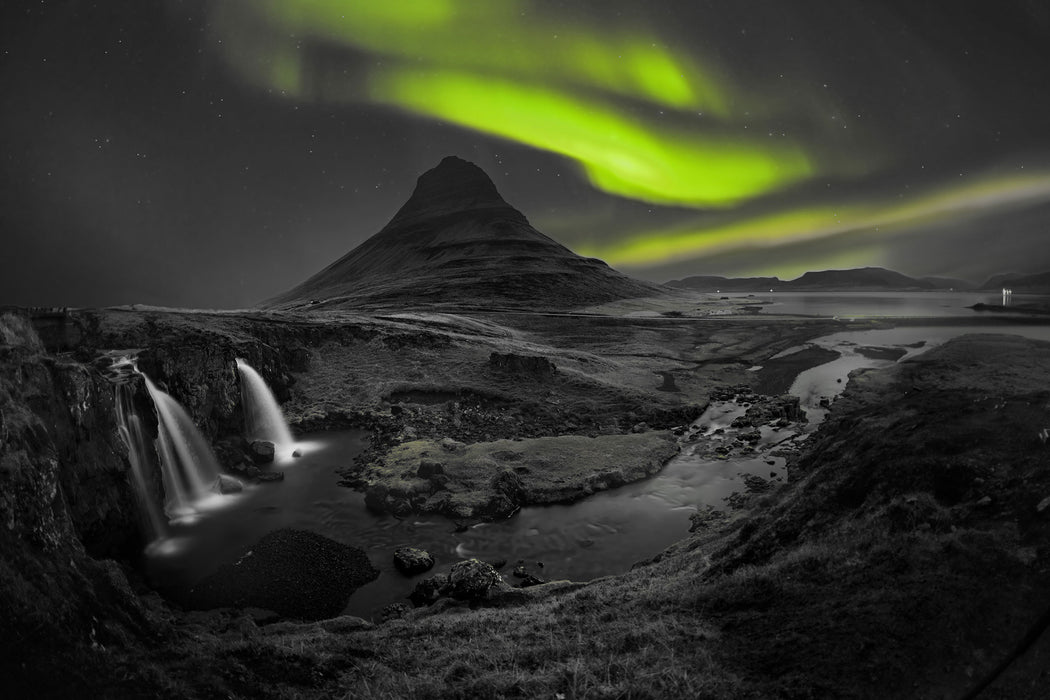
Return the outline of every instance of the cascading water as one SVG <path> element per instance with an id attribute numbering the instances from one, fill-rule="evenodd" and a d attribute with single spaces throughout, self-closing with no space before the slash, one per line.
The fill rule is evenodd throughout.
<path id="1" fill-rule="evenodd" d="M 288 457 L 294 448 L 294 441 L 287 423 L 273 394 L 266 382 L 259 373 L 255 370 L 242 358 L 236 358 L 236 364 L 240 375 L 242 402 L 245 418 L 246 437 L 250 440 L 262 440 L 272 442 L 278 457 Z"/>
<path id="2" fill-rule="evenodd" d="M 169 518 L 183 517 L 197 512 L 200 502 L 214 494 L 213 487 L 218 480 L 219 468 L 214 454 L 186 411 L 176 400 L 156 386 L 146 374 L 140 372 L 156 407 L 158 418 L 158 443 L 165 494 L 165 512 Z"/>
<path id="3" fill-rule="evenodd" d="M 141 419 L 134 408 L 131 385 L 125 382 L 116 385 L 116 400 L 118 431 L 127 448 L 133 480 L 143 509 L 147 516 L 148 538 L 150 542 L 162 539 L 166 536 L 166 524 L 159 503 L 153 496 L 146 477 L 147 470 L 152 463 L 151 454 L 152 444 L 143 428 Z"/>

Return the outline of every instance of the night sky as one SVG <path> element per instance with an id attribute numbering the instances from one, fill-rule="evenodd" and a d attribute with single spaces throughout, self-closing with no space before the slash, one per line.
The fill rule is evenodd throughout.
<path id="1" fill-rule="evenodd" d="M 503 196 L 540 230 L 582 254 L 600 257 L 629 274 L 656 281 L 696 274 L 797 276 L 806 270 L 881 265 L 913 275 L 961 276 L 978 282 L 995 272 L 1050 270 L 1050 6 L 1043 0 L 958 1 L 610 0 L 404 0 L 368 3 L 348 0 L 18 0 L 0 8 L 0 241 L 0 304 L 90 306 L 136 303 L 211 308 L 246 307 L 293 287 L 379 230 L 410 195 L 417 176 L 451 153 L 475 162 L 490 174 Z"/>

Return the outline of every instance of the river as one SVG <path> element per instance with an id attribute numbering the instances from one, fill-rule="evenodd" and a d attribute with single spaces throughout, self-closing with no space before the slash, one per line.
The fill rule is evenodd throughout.
<path id="1" fill-rule="evenodd" d="M 710 441 L 734 439 L 730 423 L 746 409 L 735 402 L 715 402 L 693 425 L 693 437 L 660 473 L 649 479 L 597 494 L 575 504 L 524 508 L 506 521 L 481 524 L 459 532 L 452 521 L 437 516 L 399 518 L 368 512 L 361 493 L 338 486 L 337 470 L 349 464 L 367 443 L 362 431 L 343 431 L 312 435 L 299 444 L 304 455 L 281 464 L 286 476 L 283 482 L 251 486 L 195 520 L 172 524 L 170 538 L 147 558 L 146 574 L 160 589 L 190 585 L 226 562 L 234 561 L 267 532 L 282 527 L 304 528 L 365 550 L 382 574 L 352 596 L 345 612 L 370 619 L 385 603 L 403 602 L 420 577 L 408 578 L 393 569 L 392 554 L 398 546 L 409 545 L 429 550 L 440 567 L 468 557 L 509 562 L 503 573 L 513 583 L 510 571 L 521 559 L 533 573 L 548 579 L 587 580 L 628 570 L 635 563 L 652 557 L 688 533 L 691 514 L 704 505 L 724 509 L 727 496 L 744 488 L 744 475 L 783 478 L 784 459 L 772 453 L 771 446 L 793 436 L 764 425 L 756 455 L 724 459 L 711 457 Z M 821 308 L 826 316 L 865 316 L 874 308 L 918 311 L 932 319 L 929 325 L 912 323 L 894 328 L 842 332 L 816 339 L 812 344 L 839 352 L 840 358 L 800 373 L 791 388 L 810 418 L 805 433 L 813 430 L 825 416 L 826 406 L 845 387 L 850 372 L 865 367 L 882 367 L 913 357 L 958 335 L 977 332 L 1010 333 L 1050 341 L 1050 324 L 1001 322 L 991 327 L 945 323 L 945 317 L 955 318 L 970 298 L 925 293 L 896 295 L 825 295 L 833 298 L 814 301 L 814 295 L 777 294 L 779 313 L 802 313 L 797 309 Z"/>

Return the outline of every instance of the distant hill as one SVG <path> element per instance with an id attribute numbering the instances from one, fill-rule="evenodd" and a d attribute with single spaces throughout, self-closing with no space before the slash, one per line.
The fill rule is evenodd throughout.
<path id="1" fill-rule="evenodd" d="M 678 288 L 709 292 L 730 291 L 766 291 L 773 289 L 781 288 L 785 283 L 776 277 L 730 278 L 710 275 L 712 276 L 693 276 L 680 280 L 667 281 L 666 286 Z"/>
<path id="2" fill-rule="evenodd" d="M 889 290 L 933 289 L 933 285 L 897 272 L 877 267 L 867 267 L 858 269 L 840 270 L 811 271 L 794 280 L 788 282 L 786 286 L 793 290 L 803 291 L 808 290 Z"/>
<path id="3" fill-rule="evenodd" d="M 964 291 L 972 290 L 976 289 L 976 285 L 966 280 L 955 278 L 933 277 L 918 278 L 920 281 L 929 283 L 933 289 Z"/>
<path id="4" fill-rule="evenodd" d="M 1050 271 L 1036 274 L 1006 273 L 993 276 L 982 285 L 980 289 L 995 290 L 1007 287 L 1016 293 L 1050 293 Z"/>
<path id="5" fill-rule="evenodd" d="M 633 279 L 607 266 L 602 260 L 581 257 L 532 227 L 524 215 L 503 200 L 489 177 L 477 166 L 452 155 L 419 177 L 413 194 L 382 230 L 295 288 L 262 303 L 264 308 L 311 308 L 433 306 L 475 307 L 479 306 L 542 309 L 562 309 L 628 298 L 659 295 L 670 292 L 664 286 Z"/>
<path id="6" fill-rule="evenodd" d="M 916 279 L 878 266 L 844 270 L 811 271 L 794 280 L 783 281 L 776 277 L 730 278 L 715 276 L 695 276 L 668 282 L 667 286 L 707 292 L 725 291 L 758 292 L 773 290 L 780 291 L 858 291 L 891 290 L 923 290 L 953 288 L 972 288 L 966 281 L 940 278 L 928 278 Z"/>

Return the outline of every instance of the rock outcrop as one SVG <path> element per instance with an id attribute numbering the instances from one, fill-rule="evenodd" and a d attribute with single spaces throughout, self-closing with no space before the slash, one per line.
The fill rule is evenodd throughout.
<path id="1" fill-rule="evenodd" d="M 410 597 L 415 606 L 431 605 L 442 597 L 449 597 L 460 601 L 477 602 L 487 599 L 494 588 L 505 587 L 504 581 L 497 570 L 489 564 L 476 559 L 469 559 L 458 562 L 452 566 L 448 573 L 441 573 L 420 581 Z"/>
<path id="2" fill-rule="evenodd" d="M 201 609 L 224 607 L 264 608 L 290 618 L 313 620 L 336 616 L 343 610 L 350 596 L 356 589 L 377 577 L 379 573 L 362 550 L 342 544 L 312 532 L 292 529 L 282 529 L 267 534 L 234 564 L 226 565 L 193 588 L 184 602 L 191 607 Z"/>
<path id="3" fill-rule="evenodd" d="M 412 576 L 430 570 L 434 565 L 434 559 L 427 551 L 412 547 L 400 547 L 395 551 L 393 560 L 396 568 L 407 576 Z"/>
<path id="4" fill-rule="evenodd" d="M 4 633 L 0 637 L 0 686 L 12 697 L 51 697 L 75 687 L 87 697 L 137 672 L 119 669 L 107 650 L 140 646 L 166 629 L 132 592 L 123 571 L 115 562 L 93 560 L 80 537 L 101 554 L 124 550 L 138 542 L 138 509 L 127 478 L 127 466 L 120 456 L 112 408 L 112 391 L 106 389 L 106 381 L 83 367 L 58 363 L 45 356 L 37 336 L 23 318 L 0 315 L 0 603 Z"/>

